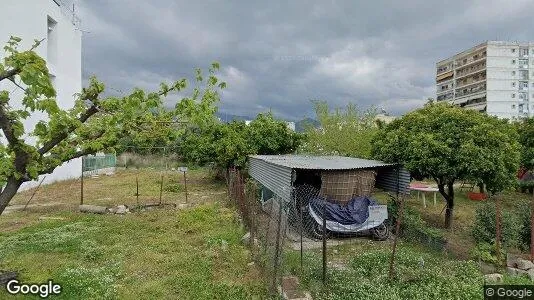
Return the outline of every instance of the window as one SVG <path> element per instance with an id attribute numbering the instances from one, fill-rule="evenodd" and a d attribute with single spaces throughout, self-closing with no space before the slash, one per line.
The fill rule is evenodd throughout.
<path id="1" fill-rule="evenodd" d="M 519 99 L 523 100 L 527 100 L 528 98 L 528 94 L 526 93 L 519 93 Z"/>
<path id="2" fill-rule="evenodd" d="M 513 86 L 511 87 L 513 87 L 517 86 L 516 85 L 515 81 L 514 83 L 513 81 L 511 85 Z M 534 84 L 534 83 L 533 82 L 533 84 Z"/>
<path id="3" fill-rule="evenodd" d="M 516 59 L 512 60 L 512 64 L 515 64 L 516 60 L 514 60 Z"/>
<path id="4" fill-rule="evenodd" d="M 519 104 L 518 109 L 519 109 L 519 113 L 523 113 L 524 109 L 523 108 L 523 104 Z"/>
<path id="5" fill-rule="evenodd" d="M 57 47 L 58 41 L 56 26 L 57 28 L 57 22 L 50 17 L 48 17 L 47 20 L 47 42 L 46 40 L 47 46 L 47 60 L 50 64 L 54 65 L 56 63 L 57 59 L 57 54 L 58 50 Z"/>
<path id="6" fill-rule="evenodd" d="M 528 82 L 524 81 L 520 82 L 519 83 L 519 87 L 522 88 L 526 88 L 524 89 L 528 88 Z"/>
<path id="7" fill-rule="evenodd" d="M 515 98 L 515 93 L 512 93 L 511 96 L 511 98 Z"/>
<path id="8" fill-rule="evenodd" d="M 528 80 L 528 70 L 520 70 L 519 73 L 519 78 L 521 79 Z"/>
<path id="9" fill-rule="evenodd" d="M 520 55 L 524 56 L 528 56 L 529 53 L 529 49 L 527 48 L 524 48 L 520 49 Z"/>
<path id="10" fill-rule="evenodd" d="M 512 76 L 515 76 L 516 75 L 516 71 L 512 71 Z"/>
<path id="11" fill-rule="evenodd" d="M 517 105 L 513 104 L 511 105 L 512 109 L 515 109 L 517 107 L 515 106 Z"/>
<path id="12" fill-rule="evenodd" d="M 520 59 L 519 62 L 519 66 L 524 66 L 528 65 L 528 60 L 526 59 Z"/>
<path id="13" fill-rule="evenodd" d="M 515 53 L 516 49 L 512 48 L 511 51 L 513 53 Z"/>

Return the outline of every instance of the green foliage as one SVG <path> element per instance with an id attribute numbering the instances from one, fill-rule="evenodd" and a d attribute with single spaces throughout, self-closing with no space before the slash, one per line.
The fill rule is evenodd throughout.
<path id="1" fill-rule="evenodd" d="M 519 141 L 521 148 L 521 165 L 527 168 L 527 169 L 534 170 L 534 118 L 524 119 L 521 123 L 518 123 Z"/>
<path id="2" fill-rule="evenodd" d="M 390 162 L 400 162 L 415 175 L 434 179 L 440 184 L 452 183 L 456 180 L 461 179 L 482 180 L 490 192 L 497 192 L 513 184 L 514 177 L 518 164 L 519 149 L 516 130 L 504 120 L 500 120 L 475 111 L 458 108 L 445 103 L 427 105 L 421 109 L 411 112 L 387 125 L 384 130 L 379 133 L 373 145 L 373 153 L 374 157 Z"/>
<path id="3" fill-rule="evenodd" d="M 333 111 L 330 110 L 327 102 L 323 101 L 314 101 L 316 117 L 320 124 L 320 129 L 309 126 L 306 130 L 307 139 L 300 147 L 299 152 L 324 155 L 337 155 L 367 158 L 371 157 L 371 142 L 378 131 L 378 127 L 375 120 L 376 114 L 374 109 L 359 111 L 354 104 L 349 103 L 346 108 L 342 109 L 337 108 Z"/>
<path id="4" fill-rule="evenodd" d="M 491 245 L 495 243 L 496 225 L 495 204 L 492 202 L 488 202 L 478 208 L 476 212 L 472 230 L 472 235 L 477 243 L 485 243 Z M 521 233 L 524 229 L 525 224 L 520 219 L 517 211 L 503 210 L 501 214 L 501 236 L 503 248 L 525 247 L 525 241 L 521 240 Z"/>
<path id="5" fill-rule="evenodd" d="M 479 242 L 470 252 L 471 257 L 475 260 L 479 260 L 488 263 L 495 264 L 499 264 L 497 257 L 497 253 L 495 243 L 491 244 L 486 242 Z M 501 251 L 500 255 L 501 259 L 506 257 L 506 250 L 501 247 Z"/>
<path id="6" fill-rule="evenodd" d="M 182 157 L 185 161 L 192 162 L 199 165 L 203 165 L 209 162 L 213 162 L 216 166 L 224 169 L 233 166 L 241 167 L 245 166 L 248 155 L 257 154 L 285 154 L 294 152 L 298 146 L 302 139 L 301 135 L 290 130 L 284 121 L 275 119 L 271 113 L 259 114 L 248 126 L 242 121 L 233 121 L 226 124 L 215 122 L 206 123 L 205 126 L 199 126 L 188 128 L 178 142 L 178 150 Z"/>
<path id="7" fill-rule="evenodd" d="M 401 224 L 401 236 L 407 240 L 418 243 L 435 250 L 443 250 L 446 244 L 446 240 L 442 231 L 433 227 L 429 226 L 417 211 L 409 207 L 404 206 L 403 216 Z M 391 199 L 388 202 L 388 210 L 391 214 L 391 222 L 392 226 L 395 226 L 398 214 L 398 204 Z"/>
<path id="8" fill-rule="evenodd" d="M 181 192 L 183 190 L 181 185 L 178 183 L 169 183 L 165 185 L 163 189 L 166 192 L 178 193 Z"/>
<path id="9" fill-rule="evenodd" d="M 64 162 L 85 155 L 103 151 L 112 152 L 117 148 L 122 151 L 128 145 L 144 146 L 166 144 L 182 132 L 176 121 L 197 123 L 201 127 L 210 121 L 216 108 L 212 105 L 219 100 L 219 90 L 226 85 L 217 79 L 216 72 L 219 68 L 219 63 L 213 63 L 209 69 L 206 79 L 200 69 L 196 70 L 195 86 L 190 97 L 186 97 L 177 102 L 175 109 L 168 110 L 163 107 L 164 97 L 170 93 L 184 90 L 187 86 L 187 79 L 181 79 L 171 84 L 162 83 L 158 92 L 147 92 L 136 88 L 128 95 L 121 97 L 102 97 L 105 88 L 103 83 L 92 77 L 87 85 L 76 97 L 73 108 L 67 109 L 60 109 L 57 104 L 45 61 L 32 50 L 39 45 L 27 51 L 18 51 L 18 45 L 20 38 L 12 37 L 4 48 L 6 54 L 0 64 L 0 80 L 9 80 L 24 91 L 21 109 L 15 109 L 10 96 L 12 88 L 0 91 L 0 128 L 7 144 L 0 144 L 0 186 L 9 181 L 16 190 L 22 182 L 36 179 L 38 175 L 49 173 Z M 36 113 L 44 114 L 44 118 L 36 124 L 34 128 L 24 128 L 23 120 Z M 12 196 L 4 196 L 0 204 L 0 213 Z M 27 144 L 23 134 L 34 136 L 35 144 Z"/>
<path id="10" fill-rule="evenodd" d="M 342 270 L 329 269 L 328 278 L 328 286 L 325 292 L 312 289 L 314 299 L 430 299 L 434 300 L 443 299 L 484 299 L 481 290 L 483 283 L 483 277 L 478 269 L 477 264 L 472 261 L 456 261 L 445 258 L 436 253 L 421 252 L 420 249 L 404 246 L 401 243 L 396 254 L 395 275 L 391 281 L 388 277 L 388 270 L 392 250 L 371 248 L 364 252 L 354 255 L 346 269 Z M 316 273 L 316 268 L 305 268 L 302 281 L 308 287 L 314 288 L 309 282 L 313 282 L 321 278 L 320 273 Z M 320 258 L 317 264 L 320 270 Z"/>
<path id="11" fill-rule="evenodd" d="M 411 173 L 414 178 L 430 178 L 434 179 L 447 202 L 446 225 L 451 226 L 454 203 L 453 185 L 456 180 L 468 180 L 478 182 L 483 182 L 490 193 L 494 194 L 514 185 L 515 177 L 519 162 L 519 151 L 518 134 L 514 127 L 505 120 L 501 120 L 475 111 L 463 109 L 446 103 L 429 103 L 422 108 L 407 114 L 389 124 L 379 132 L 373 142 L 373 157 L 388 162 L 402 163 Z"/>

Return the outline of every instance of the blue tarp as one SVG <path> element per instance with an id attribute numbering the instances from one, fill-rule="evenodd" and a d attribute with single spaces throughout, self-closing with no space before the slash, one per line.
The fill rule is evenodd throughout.
<path id="1" fill-rule="evenodd" d="M 323 218 L 323 210 L 327 220 L 337 222 L 344 225 L 355 224 L 361 224 L 365 222 L 369 215 L 368 206 L 377 205 L 378 203 L 371 198 L 359 196 L 352 199 L 346 205 L 342 205 L 326 201 L 326 199 L 321 197 L 317 197 L 310 200 L 310 205 L 316 214 L 322 218 Z"/>

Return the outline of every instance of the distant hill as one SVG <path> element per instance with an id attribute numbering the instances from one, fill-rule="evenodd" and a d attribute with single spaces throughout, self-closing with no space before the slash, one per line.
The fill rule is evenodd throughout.
<path id="1" fill-rule="evenodd" d="M 220 118 L 222 122 L 230 122 L 235 120 L 242 121 L 246 120 L 250 120 L 255 119 L 247 116 L 242 116 L 218 112 L 217 111 L 216 116 Z"/>
<path id="2" fill-rule="evenodd" d="M 304 132 L 307 127 L 310 126 L 317 128 L 321 125 L 320 124 L 317 120 L 310 118 L 306 118 L 295 122 L 295 131 L 298 132 Z M 217 112 L 216 115 L 221 121 L 226 123 L 231 122 L 235 120 L 237 121 L 254 120 L 255 117 L 236 115 Z"/>
<path id="3" fill-rule="evenodd" d="M 315 128 L 319 128 L 320 124 L 319 121 L 316 120 L 311 118 L 306 118 L 299 121 L 295 122 L 295 131 L 298 132 L 303 132 L 305 131 L 307 127 L 311 126 Z"/>

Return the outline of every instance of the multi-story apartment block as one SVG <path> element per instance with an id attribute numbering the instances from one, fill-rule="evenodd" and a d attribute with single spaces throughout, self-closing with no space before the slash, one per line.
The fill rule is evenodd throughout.
<path id="1" fill-rule="evenodd" d="M 0 6 L 3 16 L 2 26 L 0 26 L 0 48 L 4 46 L 11 36 L 21 37 L 22 41 L 19 46 L 19 50 L 26 50 L 31 47 L 35 39 L 44 41 L 34 51 L 46 60 L 52 83 L 56 90 L 56 99 L 59 106 L 64 109 L 72 108 L 75 100 L 74 95 L 80 92 L 82 87 L 81 58 L 81 33 L 79 29 L 80 21 L 74 13 L 72 5 L 67 5 L 65 0 L 1 0 Z M 79 177 L 81 170 L 81 159 L 75 159 L 60 166 L 53 173 L 46 176 L 45 183 L 65 179 Z M 0 83 L 0 90 L 9 90 L 11 99 L 9 104 L 16 108 L 22 108 L 23 91 L 6 80 Z M 47 116 L 37 112 L 24 120 L 25 133 L 32 132 L 36 124 Z M 27 143 L 33 143 L 35 138 L 26 134 Z M 36 182 L 27 182 L 23 187 L 29 187 L 36 184 Z M 4 52 L 0 50 L 0 60 L 4 56 Z"/>
<path id="2" fill-rule="evenodd" d="M 436 78 L 437 94 L 437 101 L 446 101 L 467 109 L 473 109 L 503 118 L 512 120 L 526 117 L 534 116 L 534 43 L 527 43 L 492 41 L 488 41 L 469 49 L 437 63 L 437 74 Z"/>

